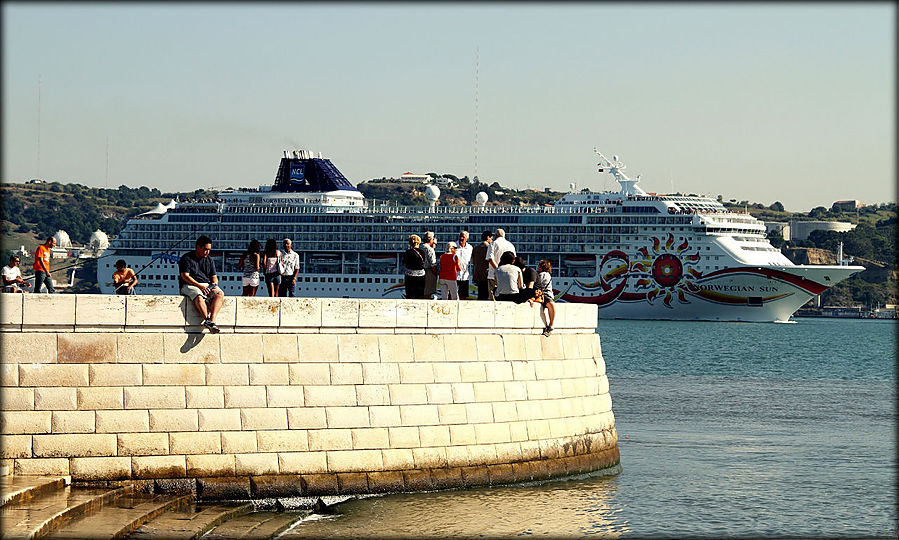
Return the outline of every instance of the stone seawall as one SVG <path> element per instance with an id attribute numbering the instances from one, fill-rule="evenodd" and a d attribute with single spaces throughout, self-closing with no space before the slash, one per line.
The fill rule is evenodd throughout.
<path id="1" fill-rule="evenodd" d="M 136 480 L 151 485 L 178 485 L 206 499 L 422 490 L 527 481 L 598 471 L 618 472 L 617 436 L 593 305 L 558 304 L 554 335 L 544 338 L 539 307 L 495 302 L 228 297 L 218 320 L 222 334 L 203 333 L 192 307 L 180 296 L 134 296 L 0 294 L 2 467 L 14 475 L 71 475 L 74 481 Z"/>

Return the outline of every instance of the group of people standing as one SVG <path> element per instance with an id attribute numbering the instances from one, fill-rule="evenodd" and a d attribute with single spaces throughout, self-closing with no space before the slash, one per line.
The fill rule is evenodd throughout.
<path id="1" fill-rule="evenodd" d="M 468 299 L 469 284 L 472 280 L 477 288 L 477 300 L 490 300 L 541 303 L 548 316 L 548 323 L 544 330 L 545 336 L 552 332 L 555 313 L 550 261 L 539 261 L 537 270 L 527 267 L 523 258 L 517 256 L 514 245 L 507 239 L 503 229 L 496 229 L 495 234 L 485 230 L 481 236 L 481 244 L 472 247 L 468 242 L 469 231 L 460 231 L 458 243 L 450 241 L 446 245 L 446 251 L 438 259 L 436 255 L 437 239 L 432 231 L 425 231 L 424 239 L 414 234 L 408 237 L 409 246 L 402 256 L 404 271 L 406 299 L 435 299 L 438 281 L 440 288 L 440 298 L 446 300 Z"/>
<path id="2" fill-rule="evenodd" d="M 450 241 L 446 246 L 446 252 L 438 258 L 436 254 L 436 237 L 432 231 L 426 231 L 424 235 L 424 241 L 417 235 L 410 235 L 408 241 L 409 247 L 403 255 L 402 263 L 404 267 L 406 298 L 415 299 L 433 299 L 437 294 L 438 283 L 440 290 L 440 297 L 447 299 L 467 299 L 469 295 L 469 265 L 473 250 L 468 241 L 469 235 L 467 231 L 462 231 L 458 238 L 458 243 Z"/>
<path id="3" fill-rule="evenodd" d="M 238 264 L 243 274 L 242 283 L 243 287 L 242 296 L 255 296 L 260 283 L 264 283 L 269 297 L 296 297 L 295 287 L 300 264 L 298 253 L 292 250 L 292 240 L 286 237 L 282 242 L 283 251 L 278 249 L 277 242 L 273 239 L 267 239 L 265 249 L 261 250 L 259 241 L 255 239 L 251 240 L 247 248 L 241 256 Z"/>

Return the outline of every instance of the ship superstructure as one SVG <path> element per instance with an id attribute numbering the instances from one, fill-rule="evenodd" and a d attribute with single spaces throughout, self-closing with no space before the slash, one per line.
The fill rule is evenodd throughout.
<path id="1" fill-rule="evenodd" d="M 794 265 L 766 240 L 764 224 L 747 213 L 736 212 L 707 197 L 647 193 L 625 174 L 617 155 L 610 160 L 600 153 L 599 172 L 608 172 L 621 184 L 618 192 L 595 192 L 588 189 L 567 193 L 552 206 L 399 206 L 366 199 L 329 160 L 303 150 L 283 153 L 273 185 L 220 191 L 215 200 L 178 203 L 131 218 L 98 265 L 98 282 L 103 292 L 111 293 L 112 260 L 123 258 L 135 269 L 146 267 L 140 274 L 139 294 L 177 294 L 178 259 L 201 233 L 211 237 L 221 285 L 227 295 L 240 295 L 242 286 L 238 260 L 251 239 L 290 238 L 301 259 L 296 291 L 302 296 L 325 297 L 402 298 L 404 293 L 401 259 L 409 235 L 435 231 L 440 249 L 446 241 L 456 240 L 461 229 L 469 231 L 473 245 L 479 243 L 481 231 L 502 228 L 531 267 L 543 258 L 551 262 L 557 301 L 596 303 L 602 318 L 785 321 L 810 298 L 864 268 L 856 266 Z"/>

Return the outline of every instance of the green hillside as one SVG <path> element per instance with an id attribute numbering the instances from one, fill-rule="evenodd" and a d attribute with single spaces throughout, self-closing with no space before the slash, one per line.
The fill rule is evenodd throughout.
<path id="1" fill-rule="evenodd" d="M 93 232 L 99 229 L 111 236 L 117 236 L 128 218 L 153 208 L 158 203 L 167 203 L 174 198 L 193 198 L 214 196 L 211 192 L 201 190 L 185 193 L 161 193 L 158 189 L 145 187 L 135 188 L 124 186 L 114 189 L 92 188 L 77 184 L 50 183 L 26 184 L 4 183 L 0 185 L 2 229 L 2 247 L 4 251 L 17 248 L 22 245 L 31 250 L 44 239 L 61 229 L 66 231 L 74 244 L 86 244 Z"/>

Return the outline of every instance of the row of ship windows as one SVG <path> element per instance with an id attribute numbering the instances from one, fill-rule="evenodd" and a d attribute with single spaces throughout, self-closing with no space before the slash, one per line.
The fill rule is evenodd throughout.
<path id="1" fill-rule="evenodd" d="M 362 284 L 366 283 L 383 284 L 397 284 L 405 282 L 400 278 L 372 278 L 324 277 L 298 277 L 297 282 L 316 283 L 357 283 Z M 150 274 L 145 276 L 138 276 L 150 280 L 175 280 L 177 276 L 171 275 Z M 230 275 L 226 274 L 220 276 L 221 282 L 231 281 L 242 282 L 242 275 Z"/>
<path id="2" fill-rule="evenodd" d="M 458 234 L 462 229 L 479 236 L 482 230 L 495 230 L 495 226 L 438 225 L 421 224 L 415 227 L 397 225 L 385 226 L 374 226 L 368 225 L 356 226 L 347 231 L 333 227 L 315 225 L 286 227 L 258 225 L 244 226 L 221 225 L 216 227 L 216 233 L 243 232 L 251 232 L 255 233 L 272 232 L 280 234 L 311 234 L 322 233 L 331 234 L 345 232 L 367 232 L 379 234 L 394 233 L 401 236 L 420 231 L 431 230 L 440 233 Z M 619 232 L 627 230 L 637 231 L 637 227 L 617 225 L 572 226 L 567 225 L 548 226 L 520 227 L 512 225 L 500 226 L 510 235 L 567 233 L 572 234 L 594 232 L 598 233 Z M 176 235 L 181 236 L 199 232 L 210 233 L 209 228 L 184 226 L 159 227 L 139 225 L 123 232 L 123 236 L 143 232 L 155 235 Z M 691 230 L 691 227 L 673 227 L 656 226 L 643 228 L 646 230 L 668 232 Z"/>
<path id="3" fill-rule="evenodd" d="M 216 223 L 328 223 L 333 225 L 370 223 L 381 224 L 402 222 L 402 218 L 375 217 L 354 215 L 346 216 L 327 216 L 318 215 L 306 216 L 257 214 L 251 215 L 230 215 L 220 216 L 216 214 L 194 215 L 175 214 L 169 216 L 169 223 L 199 223 L 203 224 Z M 583 219 L 581 215 L 566 215 L 559 216 L 541 215 L 537 216 L 521 215 L 508 215 L 502 218 L 496 217 L 495 212 L 489 215 L 455 216 L 448 215 L 432 216 L 415 215 L 416 223 L 426 220 L 455 221 L 474 224 L 479 223 L 499 225 L 506 223 L 562 222 L 581 223 Z M 587 223 L 657 223 L 662 224 L 691 223 L 692 216 L 631 216 L 611 215 L 605 212 L 598 212 L 592 208 L 587 210 L 591 215 L 587 215 Z M 625 213 L 659 213 L 658 209 L 652 208 L 645 210 L 640 207 L 626 207 Z M 574 214 L 581 214 L 575 210 Z"/>
<path id="4" fill-rule="evenodd" d="M 283 229 L 284 225 L 294 224 L 302 227 L 306 230 L 332 231 L 343 226 L 348 226 L 354 229 L 367 228 L 374 230 L 388 228 L 395 230 L 408 230 L 414 227 L 427 227 L 428 221 L 418 221 L 414 224 L 399 222 L 374 222 L 369 220 L 344 221 L 334 222 L 323 220 L 316 223 L 329 223 L 325 225 L 318 225 L 282 219 L 270 220 L 259 218 L 249 220 L 245 223 L 221 222 L 213 218 L 192 223 L 179 220 L 162 223 L 156 222 L 136 223 L 131 226 L 139 230 L 151 230 L 170 225 L 189 230 L 207 229 L 214 222 L 217 228 L 245 228 L 248 224 L 280 223 L 282 226 L 270 225 L 266 227 Z M 668 226 L 680 224 L 688 226 L 693 218 L 686 216 L 657 217 L 653 216 L 618 216 L 614 217 L 592 216 L 587 218 L 586 225 L 607 226 L 622 224 L 661 225 Z M 530 229 L 541 226 L 545 227 L 549 226 L 553 227 L 566 226 L 583 227 L 583 224 L 578 217 L 576 222 L 559 220 L 556 224 L 549 220 L 542 220 L 538 222 L 526 222 L 493 220 L 481 222 L 471 222 L 459 221 L 447 225 L 454 227 L 466 227 L 473 229 L 504 227 L 511 230 L 517 227 L 525 226 Z M 440 227 L 442 220 L 434 222 L 436 227 Z"/>
<path id="5" fill-rule="evenodd" d="M 584 234 L 637 233 L 640 229 L 635 227 L 623 226 L 594 227 L 588 228 L 580 227 L 560 226 L 558 227 L 537 227 L 524 230 L 506 229 L 507 237 L 538 237 L 550 234 L 560 234 L 573 235 Z M 244 228 L 221 227 L 214 235 L 218 236 L 237 235 L 245 236 L 255 234 L 260 235 L 269 234 L 301 236 L 337 232 L 332 229 L 314 227 L 289 229 L 270 227 Z M 164 231 L 156 229 L 139 229 L 122 233 L 121 238 L 132 238 L 179 239 L 195 231 L 180 229 Z M 393 237 L 405 240 L 411 229 L 394 227 L 386 230 L 369 227 L 354 228 L 353 233 L 370 233 L 380 238 L 389 233 L 394 233 Z M 466 229 L 458 227 L 425 227 L 421 230 L 431 230 L 438 234 L 455 236 L 461 231 Z M 685 227 L 645 227 L 642 232 L 684 232 L 690 229 Z M 480 231 L 468 229 L 472 237 L 480 238 Z"/>
<path id="6" fill-rule="evenodd" d="M 620 243 L 621 239 L 647 242 L 658 235 L 651 234 L 637 235 L 635 231 L 622 231 L 626 234 L 634 235 L 622 237 L 618 234 L 580 234 L 572 235 L 560 234 L 542 235 L 536 234 L 506 235 L 516 245 L 542 245 L 553 243 L 576 245 L 586 243 Z M 285 235 L 293 239 L 295 248 L 299 251 L 334 248 L 334 246 L 344 246 L 349 247 L 375 243 L 387 249 L 398 249 L 405 246 L 407 238 L 356 233 L 345 237 L 326 240 L 319 239 L 314 241 L 305 240 L 304 235 Z M 250 238 L 263 239 L 267 236 L 281 238 L 285 234 L 256 234 L 244 232 L 245 233 L 223 233 L 212 239 L 216 249 L 241 249 Z M 117 240 L 115 247 L 121 248 L 130 247 L 140 247 L 144 244 L 158 244 L 159 240 L 169 240 L 171 235 L 163 234 L 154 236 L 134 235 L 124 236 Z M 458 235 L 436 232 L 437 243 L 456 239 Z M 481 242 L 477 239 L 469 239 L 474 246 Z M 676 236 L 677 242 L 681 241 L 686 237 Z M 765 242 L 765 238 L 759 238 L 752 241 Z M 692 243 L 698 240 L 694 237 L 688 237 Z M 373 249 L 369 246 L 363 249 Z"/>

